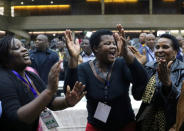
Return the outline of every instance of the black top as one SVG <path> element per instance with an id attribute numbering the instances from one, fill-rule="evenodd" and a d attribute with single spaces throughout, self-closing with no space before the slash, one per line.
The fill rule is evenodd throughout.
<path id="1" fill-rule="evenodd" d="M 36 49 L 32 50 L 30 52 L 30 57 L 32 62 L 31 67 L 33 67 L 38 73 L 41 78 L 45 83 L 46 84 L 48 84 L 48 75 L 51 68 L 58 60 L 59 62 L 59 58 L 57 54 L 57 53 L 49 49 L 48 49 L 44 52 L 39 51 Z"/>
<path id="2" fill-rule="evenodd" d="M 134 84 L 133 85 L 132 89 L 132 93 L 135 99 L 140 100 L 142 96 L 143 91 L 147 82 L 147 76 L 146 72 L 140 63 L 135 59 L 133 63 L 134 64 L 128 65 L 125 63 L 124 59 L 119 58 L 115 62 L 112 71 L 110 79 L 110 84 L 107 90 L 108 90 L 108 97 L 106 101 L 107 105 L 111 106 L 111 110 L 109 116 L 107 120 L 107 123 L 104 123 L 94 118 L 94 114 L 96 110 L 99 101 L 104 103 L 104 94 L 105 96 L 104 89 L 105 84 L 98 79 L 97 79 L 93 73 L 92 69 L 90 67 L 89 63 L 84 63 L 78 66 L 78 69 L 68 69 L 67 77 L 66 78 L 64 88 L 66 92 L 66 85 L 69 84 L 71 88 L 72 86 L 77 79 L 81 82 L 86 85 L 87 94 L 86 96 L 87 100 L 88 120 L 89 123 L 96 127 L 107 130 L 118 130 L 119 128 L 123 128 L 128 123 L 135 120 L 134 116 L 135 117 L 131 104 L 129 95 L 129 91 L 130 83 Z"/>
<path id="3" fill-rule="evenodd" d="M 32 101 L 35 98 L 33 94 L 29 88 L 15 75 L 10 71 L 0 68 L 0 99 L 2 102 L 2 106 L 3 112 L 2 116 L 0 120 L 0 130 L 3 131 L 36 131 L 36 130 L 38 126 L 38 122 L 39 118 L 29 125 L 20 121 L 17 115 L 17 110 L 21 107 Z M 42 92 L 46 87 L 43 81 L 36 75 L 32 73 L 26 71 L 27 74 L 33 82 L 39 92 Z"/>

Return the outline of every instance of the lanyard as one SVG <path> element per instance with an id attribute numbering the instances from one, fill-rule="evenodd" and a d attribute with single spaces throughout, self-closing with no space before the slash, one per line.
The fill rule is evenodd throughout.
<path id="1" fill-rule="evenodd" d="M 110 81 L 111 80 L 107 79 L 111 77 L 108 77 L 110 73 L 108 72 L 105 82 L 104 91 L 104 95 L 105 93 L 104 97 L 104 101 L 107 101 L 109 93 L 108 95 L 108 89 L 110 86 Z"/>
<path id="2" fill-rule="evenodd" d="M 27 74 L 25 73 L 26 78 L 27 78 L 28 82 L 21 75 L 20 76 L 18 72 L 14 71 L 13 69 L 12 71 L 19 79 L 22 80 L 25 84 L 28 85 L 34 96 L 36 97 L 39 95 L 36 92 L 31 83 L 30 79 Z M 28 82 L 30 82 L 28 83 Z"/>
<path id="3" fill-rule="evenodd" d="M 112 72 L 113 66 L 115 62 L 113 63 L 109 71 L 108 72 L 105 80 L 98 75 L 95 69 L 95 67 L 93 61 L 90 61 L 89 63 L 92 70 L 97 79 L 98 79 L 102 82 L 104 83 L 104 102 L 106 103 L 108 100 L 109 93 L 108 89 L 110 86 L 110 77 Z"/>
<path id="4" fill-rule="evenodd" d="M 154 62 L 154 59 L 155 61 L 154 56 L 152 56 L 151 51 L 150 53 L 149 48 L 146 47 L 148 53 L 151 57 Z"/>

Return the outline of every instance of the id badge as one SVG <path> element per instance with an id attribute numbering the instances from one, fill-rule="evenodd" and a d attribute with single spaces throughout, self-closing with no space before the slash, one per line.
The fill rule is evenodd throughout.
<path id="1" fill-rule="evenodd" d="M 44 112 L 43 110 L 40 116 L 42 120 L 48 129 L 55 128 L 55 127 L 59 127 L 59 126 L 51 111 L 49 109 L 45 109 Z"/>
<path id="2" fill-rule="evenodd" d="M 107 120 L 111 109 L 111 107 L 101 102 L 99 102 L 97 108 L 95 112 L 94 117 L 95 118 L 105 123 L 106 123 Z"/>

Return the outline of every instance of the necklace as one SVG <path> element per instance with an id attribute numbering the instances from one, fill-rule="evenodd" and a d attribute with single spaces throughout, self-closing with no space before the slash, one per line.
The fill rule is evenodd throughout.
<path id="1" fill-rule="evenodd" d="M 102 68 L 100 68 L 98 63 L 95 61 L 94 62 L 95 69 L 97 73 L 102 79 L 106 80 L 108 73 L 110 70 L 112 66 L 112 64 L 109 66 L 108 66 L 106 71 L 103 71 Z"/>

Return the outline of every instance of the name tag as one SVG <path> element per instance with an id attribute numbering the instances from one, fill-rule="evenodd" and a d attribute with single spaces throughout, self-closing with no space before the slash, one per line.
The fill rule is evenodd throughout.
<path id="1" fill-rule="evenodd" d="M 44 112 L 43 110 L 40 116 L 42 120 L 48 129 L 55 128 L 55 127 L 59 127 L 59 126 L 51 111 L 49 109 L 45 109 Z"/>
<path id="2" fill-rule="evenodd" d="M 111 107 L 101 102 L 99 102 L 97 108 L 95 112 L 94 117 L 95 118 L 105 123 L 106 123 L 107 120 L 111 109 Z"/>

